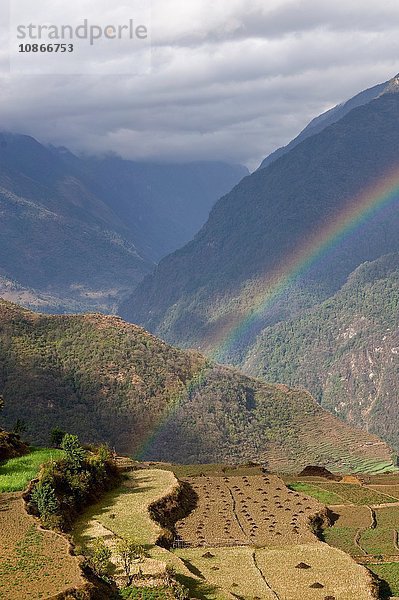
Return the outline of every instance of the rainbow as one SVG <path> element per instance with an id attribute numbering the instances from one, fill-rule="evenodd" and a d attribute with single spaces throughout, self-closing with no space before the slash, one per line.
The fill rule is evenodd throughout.
<path id="1" fill-rule="evenodd" d="M 286 257 L 279 269 L 267 276 L 262 285 L 263 290 L 257 295 L 247 313 L 235 319 L 234 324 L 230 322 L 229 327 L 219 338 L 218 343 L 214 344 L 210 354 L 214 360 L 219 360 L 224 356 L 228 355 L 229 350 L 265 313 L 299 277 L 305 275 L 315 263 L 338 247 L 341 242 L 380 212 L 394 203 L 399 197 L 399 168 L 396 164 L 381 178 L 348 202 L 344 208 L 300 246 L 296 248 L 292 255 Z"/>
<path id="2" fill-rule="evenodd" d="M 305 275 L 317 261 L 332 252 L 351 234 L 358 230 L 376 215 L 385 209 L 391 207 L 399 197 L 399 166 L 397 164 L 355 197 L 350 199 L 343 208 L 291 254 L 282 261 L 280 267 L 272 273 L 267 275 L 262 282 L 261 291 L 255 296 L 250 308 L 243 314 L 233 317 L 221 326 L 219 332 L 214 338 L 207 354 L 215 361 L 220 360 L 229 355 L 229 350 L 241 339 L 246 336 L 253 327 L 299 277 Z M 175 398 L 162 417 L 151 437 L 146 440 L 140 450 L 140 454 L 145 453 L 165 426 L 177 411 L 185 396 L 183 393 L 180 399 Z M 202 372 L 197 374 L 195 379 L 198 387 L 202 384 L 207 368 Z"/>

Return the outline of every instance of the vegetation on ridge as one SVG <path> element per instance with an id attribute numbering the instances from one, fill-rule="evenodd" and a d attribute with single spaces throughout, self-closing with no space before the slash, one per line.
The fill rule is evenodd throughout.
<path id="1" fill-rule="evenodd" d="M 171 347 L 136 326 L 129 325 L 117 318 L 98 315 L 76 316 L 53 316 L 37 315 L 0 300 L 0 389 L 5 401 L 3 417 L 8 426 L 29 415 L 29 437 L 36 443 L 47 443 L 52 430 L 61 423 L 66 430 L 74 432 L 85 443 L 106 443 L 122 452 L 134 454 L 141 452 L 147 458 L 186 463 L 235 462 L 260 461 L 277 471 L 302 469 L 307 463 L 326 464 L 335 469 L 372 470 L 378 462 L 392 467 L 390 449 L 373 436 L 350 428 L 320 408 L 307 392 L 262 383 L 231 369 L 211 364 L 197 352 L 185 352 Z"/>

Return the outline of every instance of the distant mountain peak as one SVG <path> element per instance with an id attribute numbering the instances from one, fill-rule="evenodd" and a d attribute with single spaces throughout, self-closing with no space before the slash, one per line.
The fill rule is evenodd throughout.
<path id="1" fill-rule="evenodd" d="M 394 93 L 398 93 L 399 91 L 399 74 L 398 74 L 394 77 L 388 82 L 386 87 L 381 95 L 385 94 Z"/>

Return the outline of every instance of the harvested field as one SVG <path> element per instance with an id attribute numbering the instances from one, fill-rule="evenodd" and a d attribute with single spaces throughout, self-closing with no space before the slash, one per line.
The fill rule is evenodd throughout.
<path id="1" fill-rule="evenodd" d="M 174 551 L 185 563 L 198 572 L 211 584 L 219 588 L 223 598 L 260 598 L 264 600 L 275 600 L 276 596 L 267 586 L 253 559 L 254 550 L 248 547 L 236 547 L 234 548 L 210 548 L 205 552 L 203 548 L 181 549 Z"/>
<path id="2" fill-rule="evenodd" d="M 205 465 L 201 464 L 191 465 L 164 465 L 162 463 L 157 466 L 155 464 L 153 468 L 159 468 L 167 470 L 172 470 L 178 479 L 183 479 L 188 477 L 207 476 L 217 476 L 219 477 L 262 475 L 263 473 L 262 467 L 258 465 L 237 465 L 209 464 Z"/>
<path id="3" fill-rule="evenodd" d="M 377 485 L 399 485 L 399 472 L 398 468 L 392 473 L 387 473 L 380 475 L 363 475 L 366 484 L 370 486 Z"/>
<path id="4" fill-rule="evenodd" d="M 234 597 L 288 600 L 323 600 L 327 597 L 333 597 L 337 600 L 370 600 L 374 598 L 371 588 L 371 579 L 366 569 L 354 563 L 350 557 L 320 542 L 270 549 L 253 549 L 248 547 L 226 548 L 209 548 L 205 554 L 204 549 L 196 548 L 176 550 L 178 555 L 202 574 L 212 584 L 220 587 L 225 593 L 226 598 Z M 300 563 L 305 563 L 309 568 L 297 568 Z"/>
<path id="5" fill-rule="evenodd" d="M 363 600 L 376 598 L 373 594 L 371 577 L 365 568 L 357 564 L 346 554 L 319 542 L 313 544 L 270 550 L 257 550 L 258 563 L 266 578 L 280 600 L 323 600 L 330 595 L 338 600 Z M 311 569 L 297 569 L 297 565 L 302 562 L 309 565 Z M 313 587 L 316 583 L 324 587 L 319 588 Z"/>
<path id="6" fill-rule="evenodd" d="M 309 520 L 325 508 L 317 502 L 287 488 L 277 476 L 261 475 L 263 476 L 203 477 L 189 478 L 185 480 L 191 485 L 199 497 L 198 506 L 187 518 L 177 524 L 176 529 L 180 540 L 190 546 L 237 545 L 244 544 L 260 546 L 280 546 L 284 544 L 295 544 L 314 541 L 314 537 L 309 528 Z"/>
<path id="7" fill-rule="evenodd" d="M 39 530 L 34 519 L 26 513 L 23 500 L 20 494 L 1 494 L 0 499 L 0 598 L 6 600 L 30 600 L 48 598 L 72 588 L 83 588 L 86 584 L 82 576 L 77 559 L 69 554 L 69 544 L 66 539 L 54 532 Z"/>
<path id="8" fill-rule="evenodd" d="M 371 511 L 367 506 L 346 506 L 333 509 L 334 514 L 338 516 L 334 523 L 334 527 L 350 527 L 358 529 L 365 529 L 371 527 L 373 522 Z"/>

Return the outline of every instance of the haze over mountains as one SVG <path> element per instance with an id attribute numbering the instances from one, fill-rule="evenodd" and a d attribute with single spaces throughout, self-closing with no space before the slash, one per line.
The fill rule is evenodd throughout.
<path id="1" fill-rule="evenodd" d="M 380 447 L 377 440 L 366 442 L 323 409 L 376 434 L 399 449 L 396 421 L 399 348 L 398 329 L 399 210 L 397 141 L 399 136 L 399 77 L 362 93 L 313 122 L 295 141 L 253 174 L 245 177 L 215 204 L 205 225 L 191 242 L 164 258 L 165 253 L 191 236 L 196 224 L 203 221 L 217 191 L 228 190 L 247 172 L 242 168 L 212 162 L 180 166 L 135 164 L 116 157 L 78 158 L 65 149 L 45 148 L 31 138 L 4 134 L 0 145 L 1 267 L 3 286 L 9 285 L 9 298 L 21 293 L 24 303 L 50 310 L 112 309 L 121 298 L 120 315 L 173 344 L 198 349 L 214 359 L 240 367 L 248 376 L 207 362 L 203 355 L 177 350 L 134 326 L 100 317 L 37 317 L 12 305 L 2 303 L 3 372 L 0 389 L 9 400 L 4 414 L 9 426 L 33 405 L 34 437 L 43 444 L 50 427 L 62 423 L 88 440 L 106 440 L 129 452 L 137 452 L 157 428 L 146 457 L 198 461 L 261 459 L 272 464 L 298 465 L 303 455 L 322 463 L 337 447 L 336 467 L 351 448 Z M 390 189 L 389 201 L 362 216 L 362 199 L 369 189 L 385 190 Z M 350 214 L 354 227 L 320 252 L 327 230 L 339 235 L 343 215 Z M 336 433 L 325 449 L 308 444 L 330 429 Z M 317 406 L 308 393 L 297 389 L 309 389 L 321 406 Z M 384 461 L 390 450 L 384 447 Z M 133 436 L 135 425 L 141 433 Z"/>
<path id="2" fill-rule="evenodd" d="M 206 219 L 212 204 L 248 172 L 244 167 L 217 163 L 193 163 L 185 165 L 140 164 L 114 157 L 96 158 L 79 158 L 64 148 L 46 148 L 31 137 L 2 133 L 0 137 L 0 203 L 2 215 L 0 223 L 0 295 L 44 310 L 63 311 L 99 310 L 112 311 L 123 297 L 149 272 L 160 258 L 188 241 Z"/>
<path id="3" fill-rule="evenodd" d="M 336 244 L 301 270 L 298 261 L 304 245 L 313 239 L 315 250 L 324 240 L 317 237 L 329 223 L 339 222 L 339 214 L 361 215 L 361 195 L 376 186 L 381 188 L 398 166 L 397 143 L 399 135 L 399 82 L 397 78 L 366 91 L 314 121 L 290 146 L 265 161 L 262 168 L 242 181 L 213 207 L 208 221 L 192 242 L 161 261 L 155 272 L 147 277 L 121 309 L 122 316 L 145 327 L 172 343 L 213 353 L 221 360 L 242 366 L 250 372 L 272 380 L 309 386 L 325 406 L 353 422 L 378 432 L 399 446 L 399 439 L 387 423 L 396 407 L 398 363 L 394 350 L 399 346 L 396 315 L 397 299 L 395 267 L 399 245 L 399 194 L 393 193 L 383 210 L 373 210 L 350 235 L 342 235 Z M 267 303 L 250 325 L 234 336 L 235 327 L 244 321 L 267 295 L 268 288 L 277 289 L 280 281 L 282 286 L 275 300 Z M 374 294 L 378 296 L 379 315 L 372 333 L 358 336 L 357 323 L 371 322 L 369 301 Z M 337 319 L 344 331 L 354 328 L 356 333 L 348 343 L 331 340 L 321 352 L 316 351 L 334 334 Z M 334 302 L 306 312 L 340 291 L 353 271 L 366 262 L 376 261 L 387 255 L 393 256 L 357 272 Z M 354 358 L 353 343 L 364 357 L 372 348 L 371 365 L 355 366 L 364 359 Z M 367 281 L 356 287 L 362 273 L 368 273 L 373 283 Z M 349 285 L 355 285 L 356 306 L 347 304 L 353 290 Z M 377 349 L 386 346 L 384 367 Z M 388 342 L 383 335 L 384 328 L 390 329 Z M 384 296 L 384 281 L 389 291 Z"/>

